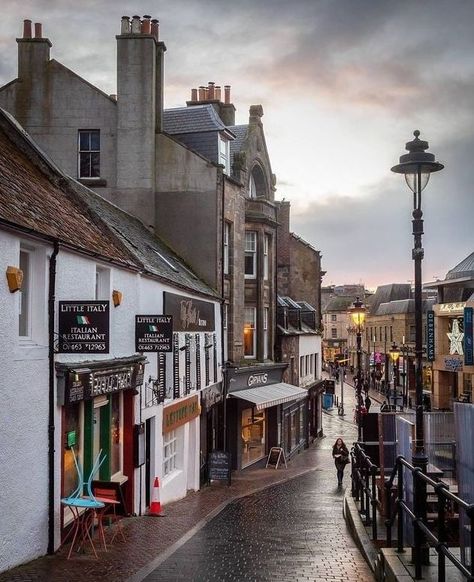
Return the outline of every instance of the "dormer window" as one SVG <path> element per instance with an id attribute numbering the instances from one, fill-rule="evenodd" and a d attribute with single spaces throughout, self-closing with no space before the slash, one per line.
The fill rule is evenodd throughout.
<path id="1" fill-rule="evenodd" d="M 230 144 L 229 140 L 219 135 L 219 140 L 218 163 L 224 166 L 224 172 L 226 175 L 230 175 Z"/>

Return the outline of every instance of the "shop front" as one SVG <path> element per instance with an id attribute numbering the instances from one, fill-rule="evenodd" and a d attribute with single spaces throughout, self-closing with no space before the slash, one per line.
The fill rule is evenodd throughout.
<path id="1" fill-rule="evenodd" d="M 85 481 L 89 478 L 94 462 L 100 451 L 105 459 L 97 473 L 92 476 L 93 481 L 100 481 L 116 491 L 122 503 L 121 511 L 126 514 L 134 513 L 134 450 L 135 396 L 143 382 L 146 357 L 139 356 L 91 362 L 69 363 L 56 363 L 58 383 L 58 403 L 62 408 L 62 460 L 61 497 L 66 497 L 74 491 L 79 483 L 74 460 L 74 454 L 83 470 Z M 62 514 L 62 527 L 66 527 L 73 518 L 67 507 Z"/>
<path id="2" fill-rule="evenodd" d="M 314 441 L 315 439 L 323 436 L 322 411 L 322 396 L 325 386 L 325 381 L 321 379 L 311 385 L 308 389 L 308 444 Z"/>
<path id="3" fill-rule="evenodd" d="M 295 404 L 295 411 L 305 407 L 303 400 L 307 395 L 307 390 L 282 382 L 282 375 L 287 364 L 278 364 L 271 366 L 263 366 L 234 369 L 230 370 L 227 381 L 227 392 L 226 407 L 228 434 L 228 445 L 232 458 L 232 468 L 236 470 L 244 469 L 266 459 L 270 447 L 283 445 L 285 438 L 292 442 L 303 434 L 306 420 L 305 410 L 301 415 L 303 426 L 302 430 L 300 416 L 296 422 L 296 414 L 292 417 L 291 406 Z M 286 420 L 288 428 L 284 428 L 285 418 L 283 405 L 288 406 L 289 420 Z"/>

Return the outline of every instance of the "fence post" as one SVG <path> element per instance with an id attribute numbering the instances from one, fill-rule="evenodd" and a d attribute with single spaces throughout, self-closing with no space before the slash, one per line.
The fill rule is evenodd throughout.
<path id="1" fill-rule="evenodd" d="M 366 525 L 371 525 L 371 514 L 370 491 L 370 469 L 366 458 L 365 482 L 365 494 L 366 498 L 365 502 L 366 512 Z"/>
<path id="2" fill-rule="evenodd" d="M 435 486 L 435 491 L 438 497 L 437 501 L 438 517 L 438 545 L 446 544 L 445 512 L 445 505 L 446 501 L 442 493 L 443 488 L 445 488 L 445 483 L 440 483 Z M 445 562 L 445 556 L 443 552 L 438 550 L 438 582 L 445 582 L 446 577 Z"/>
<path id="3" fill-rule="evenodd" d="M 372 496 L 372 530 L 373 540 L 377 542 L 377 534 L 378 536 L 377 527 L 377 497 L 376 478 L 377 468 L 374 464 L 371 467 L 371 474 Z"/>
<path id="4" fill-rule="evenodd" d="M 351 452 L 351 495 L 356 498 L 356 501 L 358 501 L 357 493 L 356 476 L 356 449 L 354 448 Z"/>
<path id="5" fill-rule="evenodd" d="M 403 464 L 397 459 L 398 466 L 397 467 L 397 481 L 398 479 L 397 487 L 398 491 L 397 495 L 398 499 L 398 503 L 397 546 L 397 550 L 400 554 L 404 552 L 404 513 L 402 503 L 404 499 L 403 478 Z"/>
<path id="6" fill-rule="evenodd" d="M 420 485 L 421 481 L 419 475 L 422 471 L 418 466 L 412 471 L 414 488 L 413 511 L 415 518 L 413 521 L 414 535 L 414 551 L 415 573 L 415 579 L 418 580 L 422 578 L 422 533 L 418 525 L 418 519 L 420 519 L 419 508 L 420 500 L 422 493 Z"/>
<path id="7" fill-rule="evenodd" d="M 385 490 L 385 508 L 386 518 L 385 523 L 386 527 L 386 531 L 387 547 L 392 547 L 391 524 L 391 500 L 390 483 L 388 479 L 384 484 Z"/>
<path id="8" fill-rule="evenodd" d="M 360 511 L 361 515 L 366 516 L 365 502 L 364 481 L 364 473 L 365 467 L 360 466 L 359 471 L 359 475 L 360 497 Z"/>

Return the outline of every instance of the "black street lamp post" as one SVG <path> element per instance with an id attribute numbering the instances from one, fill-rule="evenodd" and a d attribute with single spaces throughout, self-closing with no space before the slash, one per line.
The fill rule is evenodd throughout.
<path id="1" fill-rule="evenodd" d="M 357 361 L 356 384 L 356 415 L 358 430 L 358 441 L 361 442 L 362 428 L 361 424 L 362 380 L 361 360 L 362 352 L 361 345 L 362 333 L 362 329 L 365 319 L 366 309 L 362 302 L 361 302 L 358 296 L 350 309 L 350 315 L 356 331 Z"/>
<path id="2" fill-rule="evenodd" d="M 419 139 L 420 133 L 417 129 L 414 133 L 415 139 L 405 145 L 408 153 L 400 156 L 399 164 L 391 168 L 393 172 L 405 175 L 406 182 L 413 194 L 413 224 L 414 247 L 412 253 L 414 264 L 415 310 L 415 378 L 416 400 L 416 418 L 415 451 L 412 458 L 413 464 L 425 473 L 428 461 L 425 450 L 423 418 L 422 351 L 422 262 L 424 255 L 422 244 L 423 224 L 421 204 L 421 195 L 428 182 L 431 173 L 442 170 L 444 166 L 440 163 L 436 162 L 433 154 L 426 152 L 429 142 Z M 426 519 L 426 483 L 418 478 L 419 490 L 415 492 L 415 501 L 418 505 L 421 519 Z M 422 536 L 421 530 L 416 528 L 417 533 Z"/>
<path id="3" fill-rule="evenodd" d="M 398 347 L 394 341 L 391 348 L 389 352 L 392 361 L 393 373 L 393 402 L 395 406 L 397 403 L 397 399 L 398 393 L 397 395 L 398 377 L 398 365 L 400 353 Z"/>

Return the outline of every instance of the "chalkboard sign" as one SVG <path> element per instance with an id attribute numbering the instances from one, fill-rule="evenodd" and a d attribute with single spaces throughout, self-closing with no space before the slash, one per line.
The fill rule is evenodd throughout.
<path id="1" fill-rule="evenodd" d="M 266 469 L 270 465 L 275 467 L 277 469 L 281 461 L 285 462 L 285 468 L 287 465 L 283 448 L 279 447 L 272 447 L 268 455 L 266 466 Z"/>
<path id="2" fill-rule="evenodd" d="M 208 454 L 208 481 L 215 480 L 227 480 L 229 486 L 231 483 L 231 454 L 223 451 L 214 451 Z"/>

